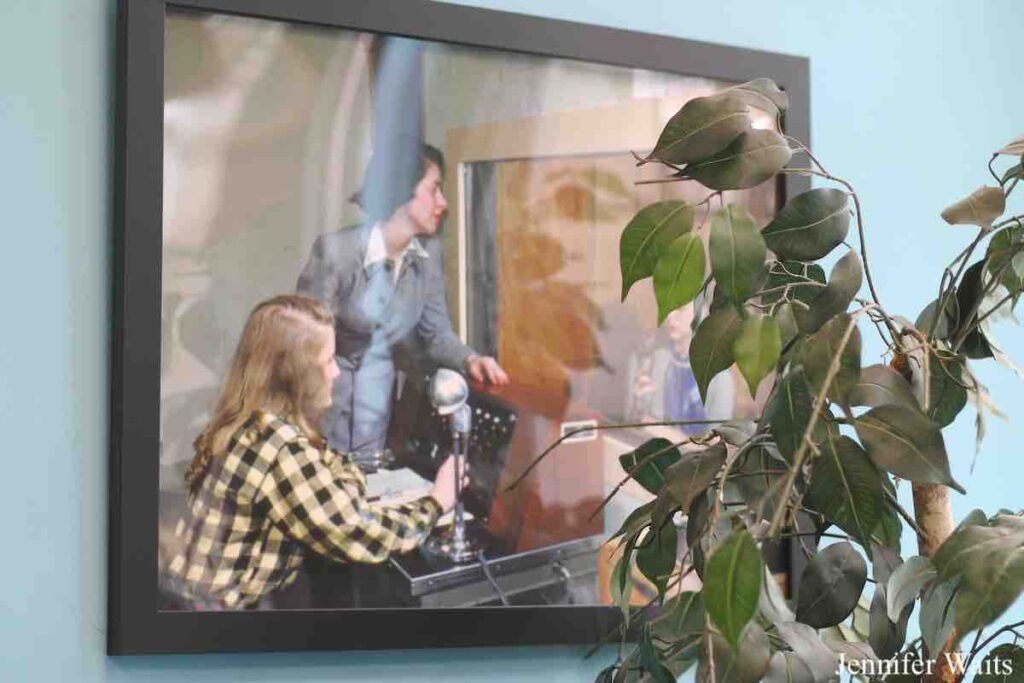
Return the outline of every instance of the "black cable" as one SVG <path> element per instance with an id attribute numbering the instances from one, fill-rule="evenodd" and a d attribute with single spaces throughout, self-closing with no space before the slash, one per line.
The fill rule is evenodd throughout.
<path id="1" fill-rule="evenodd" d="M 486 559 L 483 550 L 479 550 L 477 553 L 477 559 L 486 578 L 499 598 L 503 606 L 510 606 L 509 601 L 491 573 Z"/>

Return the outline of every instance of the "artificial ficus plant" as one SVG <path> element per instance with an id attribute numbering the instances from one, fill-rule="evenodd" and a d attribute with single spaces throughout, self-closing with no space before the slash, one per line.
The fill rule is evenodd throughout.
<path id="1" fill-rule="evenodd" d="M 884 309 L 871 279 L 859 200 L 850 183 L 830 174 L 802 143 L 781 133 L 788 97 L 769 79 L 759 79 L 688 103 L 669 120 L 650 155 L 637 160 L 668 168 L 668 181 L 698 182 L 710 193 L 696 205 L 671 199 L 643 208 L 621 232 L 622 298 L 641 280 L 652 279 L 660 323 L 671 311 L 696 301 L 712 302 L 696 325 L 688 355 L 703 400 L 713 377 L 736 365 L 752 395 L 766 382 L 771 386 L 758 420 L 711 422 L 707 435 L 672 441 L 654 438 L 621 458 L 624 470 L 656 498 L 635 510 L 612 538 L 622 552 L 610 579 L 626 620 L 639 618 L 629 608 L 633 565 L 658 589 L 633 650 L 600 675 L 602 681 L 669 680 L 694 665 L 700 681 L 822 681 L 835 679 L 839 654 L 864 661 L 910 655 L 937 660 L 933 680 L 959 680 L 967 663 L 987 652 L 988 660 L 1024 661 L 1020 624 L 1006 625 L 964 650 L 965 637 L 992 625 L 1024 591 L 1024 516 L 1007 511 L 972 513 L 953 530 L 945 489 L 964 490 L 952 477 L 942 432 L 971 400 L 976 406 L 979 444 L 986 414 L 996 410 L 970 365 L 974 359 L 1010 363 L 991 336 L 991 324 L 1011 313 L 1024 288 L 1024 215 L 1003 218 L 1009 197 L 1022 177 L 1023 138 L 994 153 L 988 166 L 994 181 L 951 205 L 941 216 L 950 225 L 974 225 L 978 232 L 945 270 L 936 295 L 912 321 Z M 743 206 L 725 203 L 723 193 L 775 180 L 782 174 L 814 175 L 824 184 L 791 198 L 767 225 L 758 225 Z M 786 601 L 768 571 L 762 554 L 766 542 L 792 537 L 808 558 L 797 595 Z M 904 522 L 919 532 L 920 554 L 902 558 L 899 540 Z M 862 357 L 862 334 L 879 334 L 886 352 L 875 364 Z M 902 481 L 914 488 L 915 515 L 901 509 L 895 493 Z M 775 128 L 754 129 L 751 107 L 775 116 Z M 674 519 L 686 514 L 687 551 L 678 552 Z M 906 644 L 907 625 L 916 603 L 922 638 Z M 703 579 L 700 592 L 672 590 L 692 571 Z M 842 250 L 828 272 L 817 261 Z M 1014 165 L 1000 174 L 994 166 L 1000 157 Z M 854 225 L 859 249 L 846 242 Z M 1008 679 L 1024 681 L 1024 665 Z"/>

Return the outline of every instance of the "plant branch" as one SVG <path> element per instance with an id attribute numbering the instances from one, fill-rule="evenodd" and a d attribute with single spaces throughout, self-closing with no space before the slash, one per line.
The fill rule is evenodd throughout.
<path id="1" fill-rule="evenodd" d="M 978 652 L 985 650 L 991 642 L 1004 633 L 1011 632 L 1016 633 L 1015 629 L 1024 625 L 1024 620 L 1004 626 L 999 629 L 986 639 L 979 647 L 977 643 L 978 638 L 975 639 L 975 644 L 964 667 L 964 671 L 969 670 L 969 665 Z M 979 635 L 980 637 L 980 628 Z"/>
<path id="2" fill-rule="evenodd" d="M 821 288 L 825 288 L 827 285 L 808 279 L 808 281 L 791 283 L 758 291 L 751 295 L 753 297 L 759 296 L 789 289 L 793 287 L 802 287 L 811 286 Z"/>
<path id="3" fill-rule="evenodd" d="M 605 633 L 598 642 L 585 654 L 584 659 L 588 659 L 598 652 L 607 643 L 609 638 L 617 631 L 622 631 L 624 636 L 625 623 L 620 623 Z M 679 576 L 667 584 L 665 590 L 666 593 L 678 585 L 691 573 L 695 570 L 695 565 L 690 564 L 689 568 L 681 572 Z M 637 612 L 642 612 L 650 608 L 657 601 L 659 596 L 656 596 L 648 601 L 646 604 L 638 608 Z M 680 560 L 681 564 L 685 564 L 692 555 L 692 548 Z"/>
<path id="4" fill-rule="evenodd" d="M 856 327 L 857 317 L 867 309 L 863 308 L 852 316 L 846 328 L 831 362 L 821 388 L 815 400 L 810 418 L 806 426 L 800 443 L 780 493 L 780 503 L 775 511 L 767 536 L 774 537 L 778 534 L 787 507 L 785 502 L 788 498 L 800 469 L 807 454 L 813 432 L 825 402 L 827 394 L 839 370 L 841 356 L 850 340 L 853 331 Z"/>
<path id="5" fill-rule="evenodd" d="M 899 503 L 896 497 L 888 489 L 883 487 L 883 490 L 886 496 L 887 501 L 897 512 L 913 529 L 919 536 L 926 536 L 920 528 L 913 517 Z"/>
<path id="6" fill-rule="evenodd" d="M 956 273 L 945 287 L 940 282 L 940 294 L 937 305 L 936 312 L 931 328 L 927 334 L 929 339 L 933 337 L 937 325 L 951 294 L 955 293 L 957 284 L 961 277 L 974 250 L 987 233 L 983 229 L 979 229 L 978 233 L 969 245 L 954 260 L 946 270 L 948 273 L 950 268 L 956 267 L 959 261 L 959 267 Z M 943 282 L 946 280 L 944 275 Z"/>
<path id="7" fill-rule="evenodd" d="M 621 488 L 627 484 L 642 467 L 655 458 L 676 449 L 682 445 L 693 441 L 690 437 L 681 441 L 673 443 L 646 456 L 627 470 L 626 475 L 613 489 L 596 508 L 588 518 L 588 521 L 592 520 L 600 511 L 604 509 Z"/>
<path id="8" fill-rule="evenodd" d="M 1024 227 L 1024 215 L 1017 215 L 1008 218 L 992 226 L 992 233 L 1015 222 L 1019 227 Z"/>
<path id="9" fill-rule="evenodd" d="M 661 184 L 668 183 L 681 182 L 687 179 L 684 178 L 675 177 L 669 177 L 667 178 L 653 179 L 633 181 L 635 185 Z"/>
<path id="10" fill-rule="evenodd" d="M 866 240 L 859 197 L 851 184 L 846 180 L 824 172 L 817 172 L 811 169 L 783 169 L 780 173 L 794 172 L 798 173 L 805 172 L 840 184 L 845 187 L 854 201 L 855 213 L 860 245 L 860 254 L 865 275 L 873 302 L 882 309 L 870 269 L 866 246 Z M 889 317 L 885 321 L 894 345 L 899 336 Z"/>
<path id="11" fill-rule="evenodd" d="M 999 154 L 993 154 L 990 159 L 987 165 L 990 173 L 997 183 L 1002 187 L 1003 183 L 999 176 L 995 171 L 993 165 L 994 161 L 999 157 Z"/>
<path id="12" fill-rule="evenodd" d="M 532 461 L 529 466 L 504 490 L 509 491 L 516 487 L 546 456 L 565 441 L 575 435 L 584 432 L 639 428 L 658 426 L 677 426 L 719 424 L 729 421 L 725 419 L 706 419 L 704 420 L 675 420 L 599 425 L 577 428 L 569 431 L 554 442 Z"/>
<path id="13" fill-rule="evenodd" d="M 989 311 L 978 317 L 976 325 L 974 326 L 980 327 L 981 323 L 998 310 L 1004 304 L 1011 299 L 1019 295 L 1017 292 L 1011 292 L 997 302 Z"/>
<path id="14" fill-rule="evenodd" d="M 798 139 L 788 135 L 784 135 L 784 138 L 788 141 L 796 144 L 799 150 L 807 156 L 813 164 L 817 166 L 820 171 L 827 176 L 830 175 L 828 172 L 816 157 L 812 153 L 808 147 L 803 142 Z"/>
<path id="15" fill-rule="evenodd" d="M 965 321 L 970 321 L 977 315 L 983 302 L 988 295 L 994 292 L 999 285 L 1003 275 L 1012 264 L 1013 258 L 1024 249 L 1024 243 L 1007 257 L 992 276 L 991 280 L 984 286 L 971 307 L 967 315 L 960 318 Z M 981 323 L 976 319 L 972 322 L 968 322 L 958 333 L 954 341 L 951 345 L 954 352 L 958 352 L 965 340 Z M 984 271 L 988 263 L 987 258 L 982 267 Z"/>

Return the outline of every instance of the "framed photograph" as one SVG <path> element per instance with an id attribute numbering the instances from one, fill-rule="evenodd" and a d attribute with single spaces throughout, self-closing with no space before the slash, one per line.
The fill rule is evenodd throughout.
<path id="1" fill-rule="evenodd" d="M 616 545 L 603 543 L 650 494 L 633 482 L 605 501 L 625 476 L 618 458 L 651 437 L 694 433 L 700 426 L 607 428 L 635 423 L 750 417 L 756 406 L 737 376 L 719 375 L 701 402 L 686 357 L 692 328 L 711 303 L 698 301 L 672 313 L 659 328 L 653 294 L 642 286 L 620 301 L 618 235 L 639 208 L 666 198 L 700 202 L 703 190 L 689 184 L 638 183 L 658 177 L 634 157 L 649 151 L 668 118 L 690 99 L 758 77 L 770 77 L 790 94 L 785 131 L 809 140 L 807 59 L 420 0 L 121 0 L 119 22 L 108 650 L 110 654 L 596 643 L 617 627 L 619 611 L 607 589 Z M 791 177 L 728 196 L 762 220 L 807 186 L 807 178 Z M 642 606 L 657 592 L 640 577 L 631 602 Z M 773 571 L 786 576 L 792 559 L 782 548 Z"/>

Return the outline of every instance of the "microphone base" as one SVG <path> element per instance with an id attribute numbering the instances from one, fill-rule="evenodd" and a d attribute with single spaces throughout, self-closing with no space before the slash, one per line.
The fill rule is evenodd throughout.
<path id="1" fill-rule="evenodd" d="M 427 553 L 447 559 L 453 563 L 460 564 L 476 562 L 478 553 L 486 548 L 484 544 L 466 535 L 461 539 L 457 539 L 454 528 L 449 528 L 441 533 L 431 537 L 424 543 L 423 548 Z"/>

